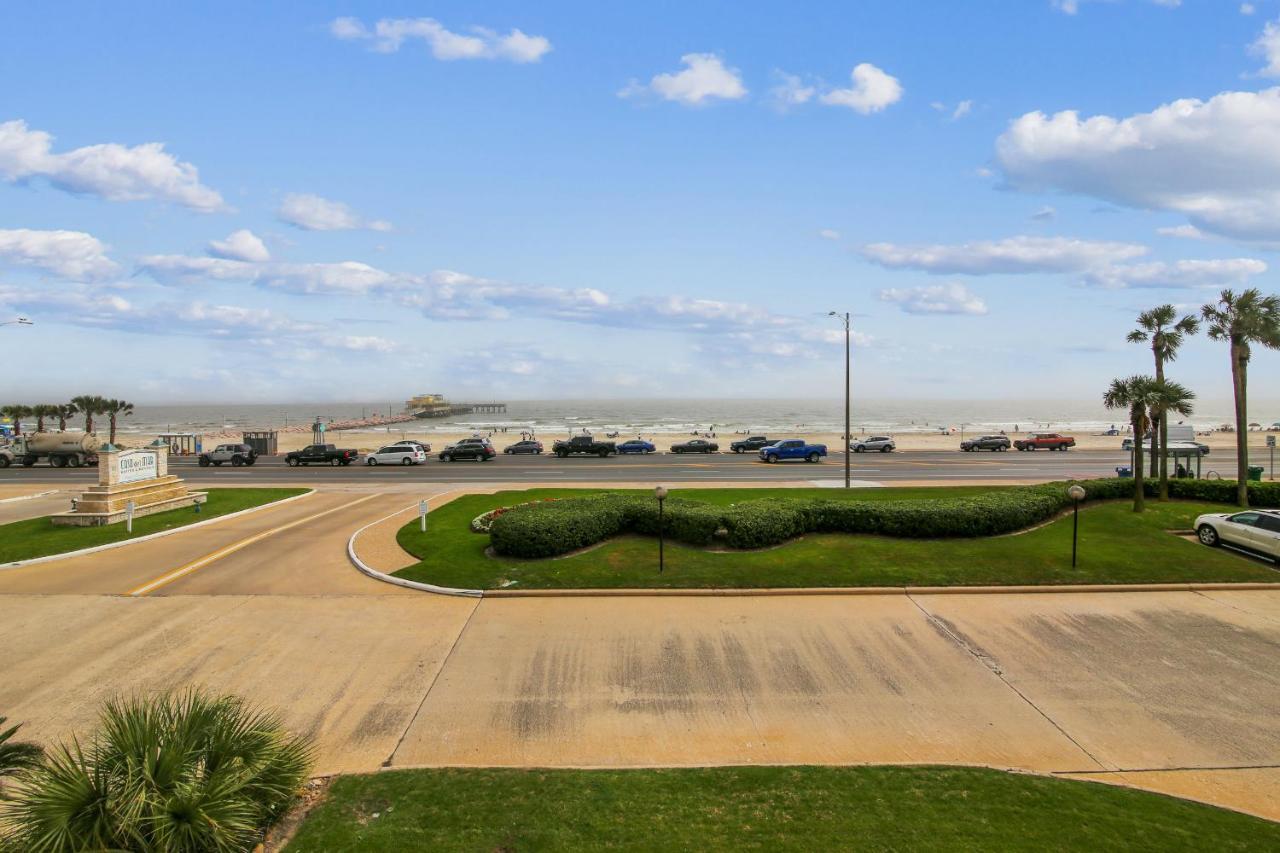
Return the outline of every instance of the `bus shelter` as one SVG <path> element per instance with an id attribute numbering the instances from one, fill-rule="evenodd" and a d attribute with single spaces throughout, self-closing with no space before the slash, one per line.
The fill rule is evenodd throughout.
<path id="1" fill-rule="evenodd" d="M 177 433 L 167 432 L 158 434 L 159 440 L 168 445 L 170 454 L 177 456 L 188 456 L 198 454 L 201 450 L 201 436 L 194 433 Z"/>

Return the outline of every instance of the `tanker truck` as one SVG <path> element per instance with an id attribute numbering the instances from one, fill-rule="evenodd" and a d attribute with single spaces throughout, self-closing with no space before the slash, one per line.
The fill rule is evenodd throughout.
<path id="1" fill-rule="evenodd" d="M 97 465 L 97 449 L 101 443 L 96 434 L 90 433 L 40 432 L 18 436 L 8 449 L 13 453 L 13 461 L 28 467 L 35 465 L 41 458 L 48 458 L 51 467 L 79 467 L 83 465 Z"/>

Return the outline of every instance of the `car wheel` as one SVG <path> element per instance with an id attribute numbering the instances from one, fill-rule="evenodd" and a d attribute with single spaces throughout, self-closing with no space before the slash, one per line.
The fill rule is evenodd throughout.
<path id="1" fill-rule="evenodd" d="M 1197 537 L 1200 542 L 1206 546 L 1215 547 L 1219 546 L 1221 542 L 1220 538 L 1215 528 L 1208 524 L 1202 524 L 1197 529 Z"/>
<path id="2" fill-rule="evenodd" d="M 807 456 L 807 461 L 811 463 L 816 463 L 820 460 L 820 455 L 816 452 L 812 452 Z"/>
<path id="3" fill-rule="evenodd" d="M 859 446 L 855 446 L 854 451 L 855 452 L 860 453 L 865 452 L 865 447 L 860 445 Z"/>
<path id="4" fill-rule="evenodd" d="M 335 467 L 339 464 L 339 460 L 335 458 L 329 460 L 329 465 L 330 463 L 331 467 Z"/>
<path id="5" fill-rule="evenodd" d="M 366 465 L 371 467 L 377 465 L 378 461 L 374 458 L 371 457 L 366 460 Z"/>
<path id="6" fill-rule="evenodd" d="M 294 458 L 288 458 L 286 461 L 287 466 L 292 467 L 298 467 L 300 463 L 298 459 Z"/>
<path id="7" fill-rule="evenodd" d="M 404 457 L 401 462 L 402 465 L 409 465 L 413 464 L 413 460 L 407 457 Z"/>
<path id="8" fill-rule="evenodd" d="M 6 468 L 10 467 L 11 462 L 8 456 L 0 456 L 0 468 Z"/>
<path id="9" fill-rule="evenodd" d="M 890 452 L 893 448 L 889 446 L 886 446 L 881 448 L 881 452 L 883 453 Z"/>
<path id="10" fill-rule="evenodd" d="M 454 457 L 450 454 L 446 454 L 441 456 L 441 460 L 445 462 L 450 462 L 454 461 Z"/>
<path id="11" fill-rule="evenodd" d="M 50 457 L 50 463 L 51 467 L 60 468 L 64 466 L 66 460 L 62 457 L 56 456 Z"/>

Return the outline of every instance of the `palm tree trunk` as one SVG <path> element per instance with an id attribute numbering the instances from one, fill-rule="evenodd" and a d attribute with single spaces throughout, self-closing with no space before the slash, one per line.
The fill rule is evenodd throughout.
<path id="1" fill-rule="evenodd" d="M 39 433 L 44 432 L 44 414 L 42 413 L 37 415 L 37 432 Z"/>
<path id="2" fill-rule="evenodd" d="M 1134 443 L 1135 451 L 1133 472 L 1135 484 L 1134 497 L 1134 513 L 1141 513 L 1145 510 L 1143 443 L 1143 425 L 1139 419 L 1133 420 Z"/>
<path id="3" fill-rule="evenodd" d="M 59 432 L 65 432 L 66 426 L 66 419 L 64 415 L 59 415 Z"/>
<path id="4" fill-rule="evenodd" d="M 1168 455 L 1167 450 L 1168 436 L 1167 413 L 1162 407 L 1156 409 L 1153 433 L 1153 453 L 1158 462 L 1159 479 L 1158 500 L 1163 501 L 1169 501 L 1168 470 Z M 1164 364 L 1162 358 L 1156 357 L 1156 379 L 1160 382 L 1164 382 Z"/>
<path id="5" fill-rule="evenodd" d="M 1247 407 L 1247 364 L 1243 346 L 1233 341 L 1231 348 L 1232 358 L 1232 374 L 1236 423 L 1237 478 L 1238 485 L 1237 504 L 1242 507 L 1249 507 L 1248 490 Z"/>
<path id="6" fill-rule="evenodd" d="M 114 445 L 116 439 L 117 421 L 117 417 L 115 412 L 111 412 L 109 415 L 109 425 L 110 435 L 109 442 Z"/>
<path id="7" fill-rule="evenodd" d="M 88 434 L 93 432 L 93 416 L 91 412 L 86 412 L 85 429 L 85 433 Z"/>

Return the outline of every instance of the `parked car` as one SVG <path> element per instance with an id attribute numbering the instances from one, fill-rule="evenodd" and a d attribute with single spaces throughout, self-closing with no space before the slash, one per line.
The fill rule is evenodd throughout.
<path id="1" fill-rule="evenodd" d="M 679 454 L 690 453 L 714 453 L 719 451 L 718 444 L 702 439 L 695 439 L 684 442 L 671 445 L 671 452 Z"/>
<path id="2" fill-rule="evenodd" d="M 656 446 L 651 442 L 641 439 L 632 439 L 617 445 L 616 450 L 618 454 L 647 454 L 655 452 Z"/>
<path id="3" fill-rule="evenodd" d="M 199 467 L 219 466 L 229 462 L 233 467 L 252 466 L 256 461 L 258 454 L 250 445 L 239 443 L 217 445 L 212 451 L 202 453 L 198 458 Z"/>
<path id="4" fill-rule="evenodd" d="M 300 465 L 319 464 L 341 465 L 345 466 L 350 464 L 358 458 L 358 452 L 354 449 L 341 449 L 332 444 L 318 444 L 305 447 L 300 450 L 287 453 L 285 457 L 286 464 L 292 467 L 296 467 Z"/>
<path id="5" fill-rule="evenodd" d="M 567 440 L 558 440 L 553 445 L 553 451 L 558 458 L 565 458 L 572 455 L 595 455 L 603 458 L 617 453 L 617 446 L 613 441 L 597 442 L 591 435 L 578 435 Z"/>
<path id="6" fill-rule="evenodd" d="M 1075 439 L 1070 436 L 1066 436 L 1056 433 L 1029 433 L 1024 438 L 1013 441 L 1013 446 L 1020 451 L 1034 451 L 1038 449 L 1059 450 L 1064 451 L 1075 445 Z"/>
<path id="7" fill-rule="evenodd" d="M 758 453 L 761 460 L 770 463 L 787 460 L 802 459 L 811 463 L 816 463 L 828 453 L 825 445 L 809 444 L 802 439 L 785 439 L 760 449 Z"/>
<path id="8" fill-rule="evenodd" d="M 751 436 L 744 439 L 732 442 L 730 446 L 730 450 L 736 453 L 740 453 L 752 451 L 757 451 L 763 447 L 768 446 L 774 442 L 764 436 Z"/>
<path id="9" fill-rule="evenodd" d="M 517 454 L 543 454 L 543 445 L 540 441 L 532 440 L 522 440 L 504 448 L 503 453 L 508 455 Z"/>
<path id="10" fill-rule="evenodd" d="M 447 446 L 439 455 L 440 461 L 451 462 L 465 459 L 486 462 L 495 457 L 498 453 L 486 439 L 466 439 L 454 445 Z"/>
<path id="11" fill-rule="evenodd" d="M 412 446 L 421 449 L 426 454 L 430 454 L 432 445 L 414 440 L 400 440 L 388 446 L 394 447 L 405 446 Z"/>
<path id="12" fill-rule="evenodd" d="M 415 465 L 426 463 L 427 455 L 420 445 L 403 443 L 384 447 L 374 453 L 368 454 L 365 459 L 366 465 L 373 466 L 384 464 Z"/>
<path id="13" fill-rule="evenodd" d="M 1211 547 L 1227 544 L 1280 562 L 1280 510 L 1249 510 L 1236 513 L 1221 513 L 1207 514 L 1197 517 L 1195 524 L 1197 536 L 1200 542 Z"/>
<path id="14" fill-rule="evenodd" d="M 961 441 L 960 450 L 969 452 L 985 450 L 994 451 L 1008 451 L 1012 445 L 1010 439 L 1004 435 L 987 435 Z"/>
<path id="15" fill-rule="evenodd" d="M 890 452 L 896 450 L 896 445 L 893 439 L 887 436 L 873 436 L 869 438 L 853 440 L 849 442 L 849 449 L 854 452 L 864 452 L 871 451 Z"/>

